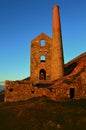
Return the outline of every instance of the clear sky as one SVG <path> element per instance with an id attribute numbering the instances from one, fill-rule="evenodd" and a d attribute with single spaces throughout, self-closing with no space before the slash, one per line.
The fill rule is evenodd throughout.
<path id="1" fill-rule="evenodd" d="M 58 4 L 60 7 L 61 24 L 62 32 L 63 45 L 64 53 L 64 57 L 65 63 L 69 61 L 75 57 L 86 51 L 86 0 L 0 0 L 0 81 L 22 79 L 28 77 L 30 74 L 30 44 L 32 39 L 33 39 L 41 33 L 43 32 L 52 37 L 52 9 L 53 5 Z"/>

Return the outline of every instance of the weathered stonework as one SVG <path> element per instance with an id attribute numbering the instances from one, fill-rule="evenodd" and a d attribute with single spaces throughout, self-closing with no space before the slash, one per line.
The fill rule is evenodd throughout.
<path id="1" fill-rule="evenodd" d="M 31 81 L 33 84 L 44 83 L 49 83 L 51 80 L 51 59 L 52 61 L 51 56 L 51 45 L 52 39 L 45 34 L 43 33 L 41 34 L 33 40 L 32 39 L 31 46 L 31 75 L 30 73 L 31 77 Z M 45 79 L 40 79 L 41 72 L 39 71 L 44 70 L 45 74 L 43 75 L 45 75 Z M 41 41 L 44 40 L 44 45 L 41 45 Z M 43 57 L 46 59 L 41 59 Z"/>
<path id="2" fill-rule="evenodd" d="M 69 74 L 55 81 L 49 83 L 52 83 L 50 84 L 41 84 L 40 83 L 41 87 L 37 84 L 38 85 L 33 85 L 31 82 L 30 78 L 24 79 L 26 80 L 18 81 L 6 81 L 5 98 L 4 98 L 6 103 L 7 102 L 27 100 L 34 97 L 46 96 L 50 98 L 50 99 L 57 100 L 74 99 L 78 99 L 82 98 L 86 99 L 86 61 L 86 53 L 85 53 L 82 55 L 70 62 L 66 65 L 65 64 L 65 69 L 69 70 L 67 71 L 71 70 Z M 76 66 L 73 65 L 76 64 Z"/>
<path id="3" fill-rule="evenodd" d="M 32 86 L 32 84 L 30 83 L 25 83 L 21 81 L 13 81 L 15 82 L 6 81 L 6 85 L 5 98 L 4 97 L 5 102 L 10 102 L 14 101 L 14 102 L 18 101 L 27 100 L 31 98 L 36 97 L 44 96 L 51 97 L 53 94 L 50 89 L 44 88 L 40 88 L 37 86 Z"/>
<path id="4" fill-rule="evenodd" d="M 46 96 L 50 98 L 51 99 L 56 100 L 60 100 L 71 99 L 69 98 L 74 99 L 78 99 L 82 98 L 86 99 L 86 66 L 85 68 L 81 70 L 81 73 L 80 71 L 77 73 L 71 76 L 71 73 L 70 76 L 64 76 L 64 78 L 58 79 L 60 80 L 53 82 L 55 83 L 51 83 L 53 84 L 47 88 L 41 88 L 37 86 L 33 86 L 29 81 L 29 83 L 22 81 L 13 81 L 15 82 L 6 81 L 6 85 L 5 98 L 5 102 L 10 102 L 14 101 L 14 102 L 18 101 L 27 100 L 31 98 L 36 97 Z"/>
<path id="5" fill-rule="evenodd" d="M 52 54 L 51 67 L 52 81 L 62 77 L 64 76 L 64 64 L 63 51 L 62 42 L 61 29 L 60 20 L 59 7 L 58 6 L 54 6 L 53 9 L 53 19 L 52 23 L 53 21 L 52 28 L 52 46 L 51 44 L 52 48 L 51 46 Z"/>
<path id="6" fill-rule="evenodd" d="M 4 98 L 5 102 L 14 102 L 18 101 L 27 100 L 34 97 L 46 96 L 50 98 L 55 100 L 74 99 L 86 98 L 86 53 L 76 58 L 70 62 L 68 64 L 64 65 L 63 52 L 62 43 L 61 30 L 60 23 L 59 8 L 58 6 L 54 6 L 53 11 L 53 21 L 52 34 L 52 38 L 43 33 L 42 33 L 34 39 L 31 42 L 31 54 L 30 77 L 20 81 L 6 81 L 5 97 Z"/>

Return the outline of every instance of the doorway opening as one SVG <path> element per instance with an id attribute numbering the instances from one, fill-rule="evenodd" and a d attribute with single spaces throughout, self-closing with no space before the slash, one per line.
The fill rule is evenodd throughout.
<path id="1" fill-rule="evenodd" d="M 70 88 L 70 99 L 73 99 L 75 96 L 75 88 Z"/>
<path id="2" fill-rule="evenodd" d="M 43 69 L 41 69 L 39 75 L 39 79 L 42 80 L 46 80 L 46 71 Z"/>

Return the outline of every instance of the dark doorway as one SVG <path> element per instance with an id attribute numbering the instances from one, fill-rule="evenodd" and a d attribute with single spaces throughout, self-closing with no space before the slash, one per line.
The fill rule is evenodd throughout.
<path id="1" fill-rule="evenodd" d="M 39 79 L 42 80 L 46 80 L 46 71 L 43 69 L 41 69 L 39 75 Z"/>
<path id="2" fill-rule="evenodd" d="M 70 88 L 70 99 L 73 99 L 75 96 L 75 89 L 74 88 Z"/>

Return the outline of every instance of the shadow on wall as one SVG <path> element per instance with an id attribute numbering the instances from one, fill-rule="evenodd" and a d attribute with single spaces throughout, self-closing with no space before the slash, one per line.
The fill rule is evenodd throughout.
<path id="1" fill-rule="evenodd" d="M 43 84 L 39 83 L 41 84 L 36 84 L 38 88 L 47 88 L 51 86 L 53 84 Z"/>
<path id="2" fill-rule="evenodd" d="M 69 65 L 67 65 L 67 67 L 65 69 L 65 75 L 69 75 L 75 68 L 77 66 L 77 62 L 75 62 Z"/>

